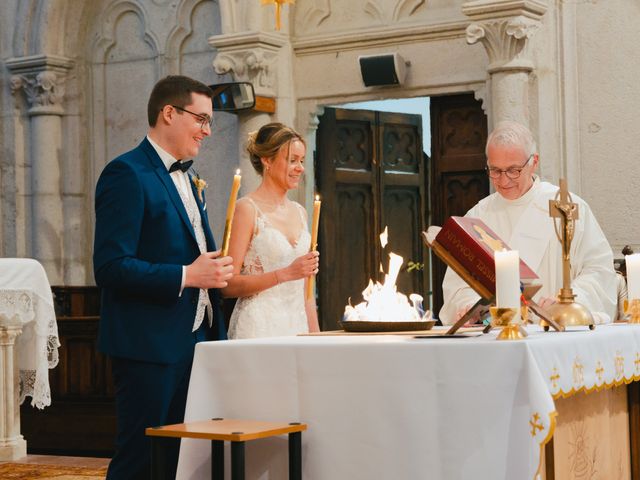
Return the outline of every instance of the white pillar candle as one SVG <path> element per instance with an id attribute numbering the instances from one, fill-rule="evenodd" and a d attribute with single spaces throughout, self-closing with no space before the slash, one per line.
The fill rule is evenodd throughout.
<path id="1" fill-rule="evenodd" d="M 625 260 L 627 276 L 628 298 L 630 301 L 634 299 L 640 299 L 640 254 L 625 255 Z"/>
<path id="2" fill-rule="evenodd" d="M 496 306 L 502 308 L 520 308 L 520 289 L 519 258 L 518 251 L 508 250 L 494 252 L 496 285 Z"/>

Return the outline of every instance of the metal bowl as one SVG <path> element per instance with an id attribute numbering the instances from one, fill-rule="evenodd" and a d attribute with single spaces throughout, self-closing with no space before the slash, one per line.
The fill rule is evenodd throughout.
<path id="1" fill-rule="evenodd" d="M 429 321 L 399 321 L 395 322 L 391 321 L 386 322 L 370 321 L 341 321 L 340 323 L 343 329 L 348 332 L 390 332 L 413 331 L 429 330 L 435 325 L 436 321 L 434 319 Z"/>

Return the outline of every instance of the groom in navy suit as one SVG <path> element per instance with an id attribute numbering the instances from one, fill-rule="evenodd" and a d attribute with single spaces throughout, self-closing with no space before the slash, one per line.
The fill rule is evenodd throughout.
<path id="1" fill-rule="evenodd" d="M 232 258 L 219 256 L 209 225 L 203 197 L 196 189 L 188 170 L 204 139 L 211 134 L 212 91 L 204 84 L 184 76 L 168 76 L 155 85 L 148 102 L 149 133 L 139 146 L 108 163 L 98 181 L 95 198 L 96 222 L 94 253 L 94 270 L 97 285 L 103 289 L 98 343 L 100 350 L 111 357 L 116 394 L 118 429 L 115 454 L 109 466 L 107 480 L 149 479 L 150 443 L 143 433 L 146 427 L 182 422 L 195 343 L 199 341 L 227 338 L 219 304 L 219 288 L 225 287 L 232 274 Z M 175 474 L 179 442 L 166 462 L 172 479 Z"/>

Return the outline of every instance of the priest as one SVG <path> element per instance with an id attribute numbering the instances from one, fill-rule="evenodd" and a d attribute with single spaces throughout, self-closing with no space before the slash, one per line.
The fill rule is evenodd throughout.
<path id="1" fill-rule="evenodd" d="M 555 185 L 542 181 L 535 173 L 539 164 L 539 156 L 531 132 L 521 124 L 510 122 L 500 122 L 488 138 L 486 147 L 487 165 L 486 170 L 495 189 L 494 193 L 482 200 L 467 212 L 466 216 L 480 218 L 513 249 L 519 251 L 520 257 L 539 275 L 542 286 L 534 298 L 543 308 L 557 302 L 556 296 L 562 286 L 562 246 L 555 233 L 554 220 L 549 215 L 549 200 L 554 199 L 559 189 Z M 616 279 L 613 267 L 613 252 L 587 202 L 572 193 L 571 200 L 578 205 L 579 217 L 575 224 L 575 232 L 571 246 L 571 286 L 576 297 L 575 301 L 585 306 L 593 315 L 596 323 L 608 323 L 614 319 L 617 306 Z M 472 307 L 479 297 L 458 275 L 448 268 L 443 283 L 444 304 L 438 316 L 444 324 L 453 324 Z"/>

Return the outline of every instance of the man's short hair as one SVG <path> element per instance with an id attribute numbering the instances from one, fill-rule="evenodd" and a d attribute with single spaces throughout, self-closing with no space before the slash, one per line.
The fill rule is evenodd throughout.
<path id="1" fill-rule="evenodd" d="M 513 121 L 501 121 L 496 126 L 487 139 L 487 145 L 484 153 L 488 156 L 488 149 L 489 145 L 496 146 L 511 146 L 522 147 L 527 157 L 537 153 L 537 146 L 532 134 L 528 128 L 521 124 Z"/>
<path id="2" fill-rule="evenodd" d="M 148 122 L 150 127 L 154 127 L 157 121 L 158 115 L 166 105 L 173 105 L 183 108 L 191 103 L 191 93 L 202 94 L 212 98 L 214 93 L 209 87 L 201 82 L 185 76 L 175 75 L 170 75 L 162 79 L 155 84 L 148 101 Z"/>

